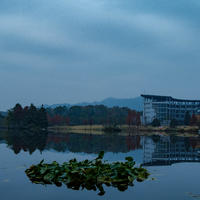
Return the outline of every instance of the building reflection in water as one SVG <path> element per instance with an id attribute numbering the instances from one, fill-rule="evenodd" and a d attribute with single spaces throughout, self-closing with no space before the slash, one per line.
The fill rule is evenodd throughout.
<path id="1" fill-rule="evenodd" d="M 200 138 L 198 137 L 187 137 L 165 136 L 153 136 L 151 137 L 143 137 L 143 165 L 169 165 L 174 163 L 183 162 L 200 162 Z"/>

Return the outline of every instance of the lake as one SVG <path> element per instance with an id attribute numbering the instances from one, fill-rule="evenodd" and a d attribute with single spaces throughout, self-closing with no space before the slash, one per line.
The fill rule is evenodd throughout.
<path id="1" fill-rule="evenodd" d="M 20 131 L 5 132 L 1 131 L 0 134 L 0 184 L 1 200 L 11 200 L 15 199 L 26 200 L 56 200 L 54 199 L 64 200 L 68 199 L 73 200 L 83 199 L 92 200 L 96 199 L 107 200 L 135 199 L 136 200 L 180 200 L 200 199 L 200 191 L 199 187 L 200 183 L 200 137 L 191 137 L 169 136 L 158 135 L 152 136 L 124 136 L 116 134 L 95 135 L 89 134 L 76 134 L 42 133 L 36 134 L 32 132 Z M 77 160 L 94 159 L 100 151 L 105 151 L 105 160 L 111 161 L 123 161 L 126 156 L 132 156 L 138 165 L 141 164 L 150 171 L 151 175 L 148 180 L 141 183 L 134 182 L 134 186 L 123 192 L 118 191 L 116 188 L 104 187 L 106 192 L 104 196 L 98 196 L 96 191 L 77 191 L 69 189 L 65 186 L 57 187 L 54 185 L 39 185 L 31 183 L 24 171 L 33 164 L 37 164 L 43 159 L 47 162 L 57 161 L 61 163 L 77 157 Z"/>

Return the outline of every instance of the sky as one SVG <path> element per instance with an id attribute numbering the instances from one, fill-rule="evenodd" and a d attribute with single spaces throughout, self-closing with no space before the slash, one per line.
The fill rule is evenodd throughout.
<path id="1" fill-rule="evenodd" d="M 62 103 L 74 103 L 86 101 L 90 102 L 104 99 L 108 97 L 125 98 L 137 97 L 142 93 L 148 94 L 169 95 L 178 98 L 200 99 L 200 90 L 199 86 L 200 80 L 200 0 L 178 0 L 174 1 L 166 0 L 8 0 L 0 0 L 0 110 L 5 110 L 12 107 L 17 103 L 24 105 L 32 103 L 36 105 Z"/>

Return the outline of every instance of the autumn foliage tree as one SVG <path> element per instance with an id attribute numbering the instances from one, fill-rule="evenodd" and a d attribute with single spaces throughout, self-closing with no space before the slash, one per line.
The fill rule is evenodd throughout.
<path id="1" fill-rule="evenodd" d="M 128 113 L 128 115 L 126 121 L 129 127 L 133 125 L 140 126 L 141 125 L 140 114 L 140 113 L 133 110 L 129 110 Z"/>
<path id="2" fill-rule="evenodd" d="M 137 113 L 136 118 L 136 126 L 141 126 L 141 115 L 138 111 Z"/>
<path id="3" fill-rule="evenodd" d="M 192 126 L 196 126 L 197 124 L 197 118 L 195 114 L 193 113 L 191 118 L 190 121 L 190 125 Z"/>

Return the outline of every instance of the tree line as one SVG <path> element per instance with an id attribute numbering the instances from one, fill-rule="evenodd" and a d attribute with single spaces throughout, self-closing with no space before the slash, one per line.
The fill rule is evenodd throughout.
<path id="1" fill-rule="evenodd" d="M 23 108 L 20 104 L 16 104 L 14 108 L 9 110 L 6 119 L 6 121 L 8 128 L 22 128 L 29 129 L 33 128 L 46 129 L 48 125 L 47 114 L 46 110 L 42 105 L 41 108 L 39 108 L 35 107 L 32 103 L 30 106 L 26 106 Z"/>
<path id="2" fill-rule="evenodd" d="M 20 104 L 16 104 L 15 107 L 9 110 L 6 117 L 0 114 L 0 127 L 5 126 L 5 124 L 10 128 L 39 128 L 43 129 L 49 127 L 47 126 L 64 125 L 103 125 L 106 127 L 114 127 L 126 124 L 130 127 L 131 126 L 141 126 L 141 113 L 130 109 L 126 107 L 114 107 L 110 108 L 103 105 L 74 106 L 70 107 L 63 106 L 59 106 L 55 108 L 47 108 L 45 109 L 42 105 L 39 109 L 32 104 L 23 108 Z M 188 112 L 186 112 L 185 117 L 183 124 L 189 126 L 200 126 L 200 115 L 191 114 Z M 172 119 L 170 125 L 172 127 L 176 127 L 180 123 L 174 119 Z M 160 122 L 158 119 L 154 119 L 151 125 L 154 126 L 160 126 Z"/>
<path id="3" fill-rule="evenodd" d="M 50 126 L 59 125 L 91 125 L 96 124 L 94 125 L 115 126 L 124 124 L 128 124 L 129 126 L 133 125 L 137 125 L 137 126 L 141 125 L 140 114 L 140 113 L 125 107 L 121 108 L 122 107 L 115 107 L 109 108 L 103 105 L 90 105 L 88 106 L 73 106 L 69 108 L 65 106 L 60 106 L 53 109 L 54 108 L 47 108 L 47 115 L 48 121 Z"/>
<path id="4" fill-rule="evenodd" d="M 95 153 L 97 153 L 101 151 L 118 153 L 121 152 L 125 153 L 131 150 L 140 149 L 142 148 L 141 143 L 141 136 L 121 136 L 113 134 L 99 135 L 87 134 L 89 135 L 79 134 L 70 134 L 72 133 L 64 134 L 53 134 L 39 130 L 35 131 L 27 130 L 11 129 L 13 130 L 6 131 L 2 138 L 0 136 L 0 143 L 1 140 L 5 141 L 9 148 L 13 150 L 15 154 L 19 154 L 22 151 L 28 152 L 31 154 L 37 150 L 41 152 L 45 150 L 54 150 L 58 152 L 64 152 L 68 151 L 73 152 Z"/>
<path id="5" fill-rule="evenodd" d="M 114 127 L 126 124 L 130 126 L 134 125 L 139 126 L 141 125 L 140 117 L 141 113 L 135 111 L 125 107 L 121 108 L 122 107 L 115 107 L 109 108 L 103 105 L 99 105 L 79 106 L 65 107 L 67 106 L 59 106 L 55 108 L 44 108 L 44 105 L 38 108 L 32 104 L 29 106 L 22 107 L 18 102 L 12 109 L 8 110 L 6 118 L 0 115 L 0 126 L 3 124 L 10 128 L 22 128 L 27 129 L 34 128 L 45 129 L 49 126 L 62 125 L 103 125 L 106 127 Z"/>

